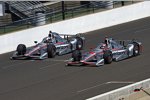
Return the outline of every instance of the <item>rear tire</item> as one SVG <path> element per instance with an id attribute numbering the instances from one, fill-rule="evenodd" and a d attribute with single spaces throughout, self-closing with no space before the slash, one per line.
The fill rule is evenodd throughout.
<path id="1" fill-rule="evenodd" d="M 56 54 L 56 49 L 54 45 L 53 44 L 49 44 L 47 47 L 48 58 L 54 58 Z"/>
<path id="2" fill-rule="evenodd" d="M 73 51 L 72 55 L 73 61 L 80 61 L 82 56 L 81 51 L 80 50 L 77 50 Z"/>
<path id="3" fill-rule="evenodd" d="M 18 53 L 18 55 L 24 55 L 26 52 L 26 46 L 24 44 L 20 44 L 17 46 L 17 50 L 16 50 Z"/>
<path id="4" fill-rule="evenodd" d="M 140 53 L 140 49 L 138 44 L 136 43 L 132 44 L 134 45 L 133 52 L 133 56 L 138 56 Z"/>
<path id="5" fill-rule="evenodd" d="M 108 64 L 112 63 L 113 58 L 112 57 L 112 52 L 108 50 L 104 51 L 104 56 L 103 54 L 104 61 L 107 65 Z"/>

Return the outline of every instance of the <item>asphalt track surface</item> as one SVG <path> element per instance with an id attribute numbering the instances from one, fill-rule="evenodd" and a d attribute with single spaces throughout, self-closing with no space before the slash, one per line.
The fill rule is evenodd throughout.
<path id="1" fill-rule="evenodd" d="M 54 59 L 38 60 L 8 60 L 12 53 L 8 53 L 0 55 L 0 100 L 81 100 L 86 99 L 90 97 L 116 89 L 120 87 L 128 85 L 134 82 L 140 81 L 149 78 L 150 74 L 150 45 L 150 17 L 143 19 L 123 24 L 103 29 L 90 32 L 85 35 L 86 41 L 86 45 L 85 50 L 89 50 L 92 46 L 94 48 L 98 43 L 103 41 L 105 36 L 112 37 L 115 39 L 134 39 L 132 38 L 139 39 L 143 44 L 143 52 L 140 56 L 128 59 L 99 67 L 85 66 L 87 67 L 78 67 L 76 66 L 66 67 L 64 61 L 70 57 L 70 54 L 62 56 L 58 56 Z"/>

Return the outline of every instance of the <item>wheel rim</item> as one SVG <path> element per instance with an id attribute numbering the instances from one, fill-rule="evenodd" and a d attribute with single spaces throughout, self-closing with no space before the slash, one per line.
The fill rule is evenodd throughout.
<path id="1" fill-rule="evenodd" d="M 78 41 L 78 49 L 81 49 L 82 47 L 82 42 L 80 41 Z"/>
<path id="2" fill-rule="evenodd" d="M 83 46 L 79 44 L 78 47 L 79 48 L 81 48 Z"/>
<path id="3" fill-rule="evenodd" d="M 136 46 L 134 50 L 136 55 L 137 54 L 139 53 L 138 46 Z"/>
<path id="4" fill-rule="evenodd" d="M 112 62 L 112 57 L 110 56 L 108 56 L 108 61 L 111 62 Z"/>

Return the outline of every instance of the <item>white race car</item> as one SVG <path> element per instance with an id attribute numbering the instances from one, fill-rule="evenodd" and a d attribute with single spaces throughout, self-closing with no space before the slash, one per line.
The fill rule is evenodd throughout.
<path id="1" fill-rule="evenodd" d="M 76 50 L 72 53 L 72 57 L 67 63 L 68 67 L 70 65 L 87 65 L 100 66 L 106 64 L 110 64 L 114 59 L 114 61 L 118 61 L 128 58 L 136 56 L 141 54 L 142 50 L 142 43 L 135 40 L 115 40 L 111 38 L 106 38 L 104 42 L 105 43 L 100 43 L 96 48 L 88 52 L 86 52 L 82 54 L 80 50 Z"/>
<path id="2" fill-rule="evenodd" d="M 84 42 L 85 38 L 80 35 L 82 34 L 72 35 L 66 35 L 66 34 L 64 35 L 53 32 L 50 34 L 54 37 L 50 38 L 49 36 L 44 38 L 40 43 L 37 43 L 37 41 L 35 41 L 36 45 L 31 47 L 27 48 L 26 47 L 24 44 L 20 44 L 18 45 L 16 50 L 12 57 L 10 58 L 13 59 L 26 59 L 30 58 L 35 59 L 39 59 L 52 58 L 56 56 L 54 55 L 63 55 L 71 52 L 78 49 L 78 50 L 83 48 L 84 44 Z M 64 38 L 60 37 L 63 36 Z"/>

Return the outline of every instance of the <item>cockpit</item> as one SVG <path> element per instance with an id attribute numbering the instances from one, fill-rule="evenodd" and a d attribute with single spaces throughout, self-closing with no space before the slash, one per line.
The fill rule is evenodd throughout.
<path id="1" fill-rule="evenodd" d="M 104 43 L 100 43 L 97 47 L 96 49 L 103 49 L 107 48 L 107 45 Z"/>
<path id="2" fill-rule="evenodd" d="M 104 43 L 100 44 L 100 47 L 98 48 L 102 49 L 107 48 L 106 44 L 102 44 Z"/>
<path id="3" fill-rule="evenodd" d="M 49 37 L 45 37 L 42 41 L 42 43 L 49 43 L 53 41 L 49 38 Z"/>

